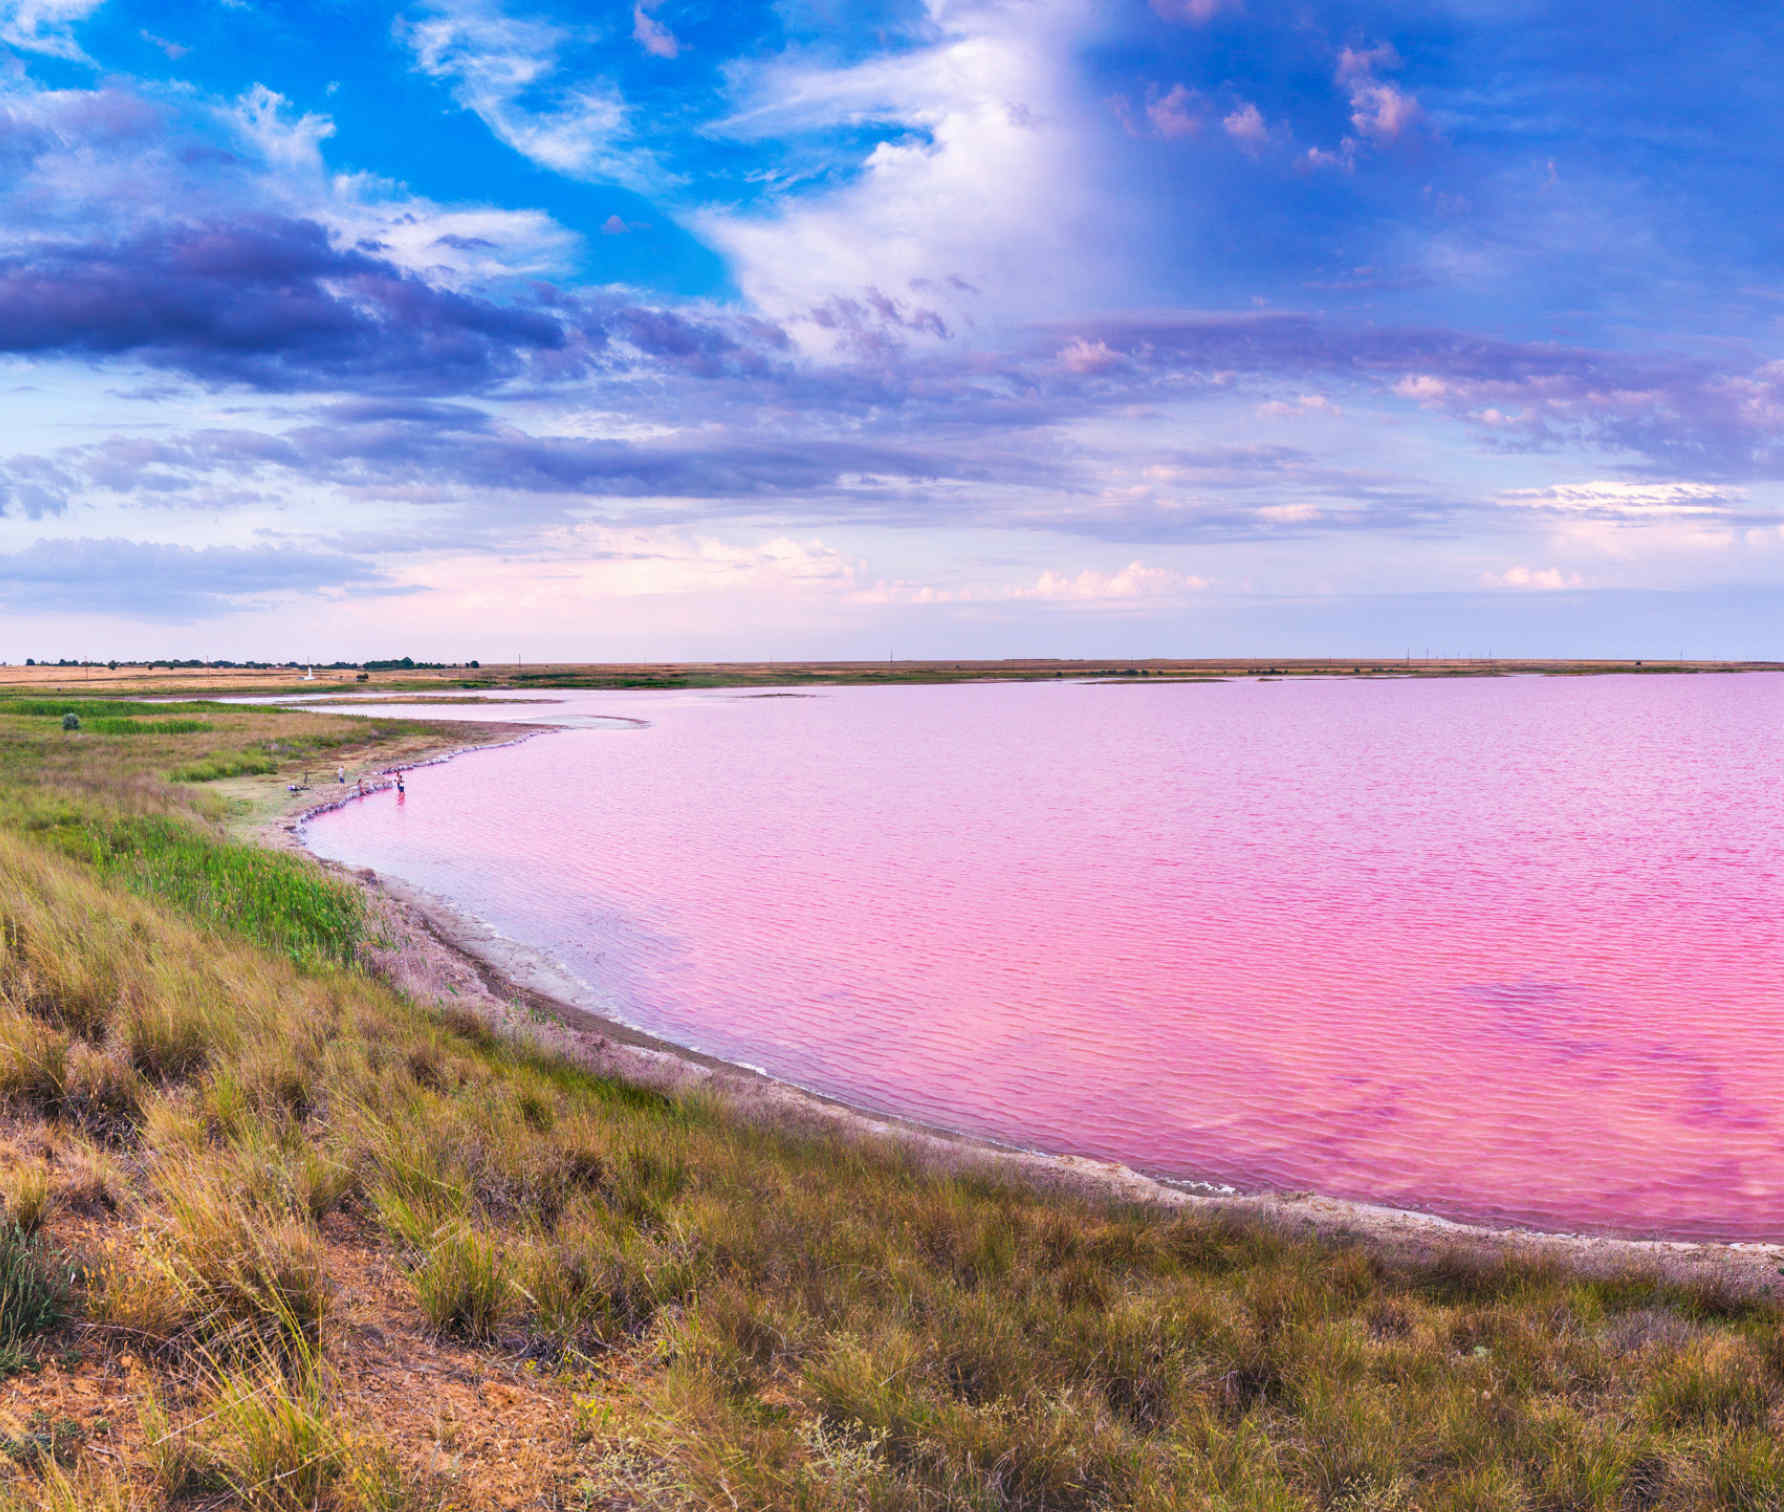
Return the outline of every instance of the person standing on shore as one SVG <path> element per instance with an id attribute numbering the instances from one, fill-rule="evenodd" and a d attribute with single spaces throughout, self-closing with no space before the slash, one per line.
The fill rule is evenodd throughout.
<path id="1" fill-rule="evenodd" d="M 337 766 L 337 781 L 344 786 L 345 778 L 344 766 Z"/>

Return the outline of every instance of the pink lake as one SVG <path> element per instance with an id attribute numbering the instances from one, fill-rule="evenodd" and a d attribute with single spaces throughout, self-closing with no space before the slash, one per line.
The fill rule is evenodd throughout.
<path id="1" fill-rule="evenodd" d="M 553 958 L 582 983 L 584 1005 L 653 1033 L 867 1108 L 1029 1147 L 1109 1158 L 1166 1178 L 1316 1191 L 1491 1222 L 1685 1237 L 1778 1238 L 1784 1219 L 1784 675 L 1093 685 L 1066 683 L 818 689 L 809 695 L 567 693 L 557 705 L 440 708 L 440 717 L 549 718 L 562 732 L 412 773 L 406 799 L 383 793 L 312 821 L 305 833 L 316 852 L 426 887 Z M 599 714 L 648 721 L 639 728 L 600 727 Z"/>

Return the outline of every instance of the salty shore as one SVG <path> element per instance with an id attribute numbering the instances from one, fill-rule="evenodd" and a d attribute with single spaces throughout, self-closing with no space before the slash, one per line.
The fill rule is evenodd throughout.
<path id="1" fill-rule="evenodd" d="M 1243 1191 L 1152 1178 L 1115 1162 L 1016 1148 L 861 1109 L 659 1038 L 604 1016 L 580 1000 L 582 986 L 541 952 L 514 941 L 444 899 L 395 878 L 312 858 L 361 890 L 381 943 L 364 951 L 371 969 L 417 1000 L 474 1016 L 499 1031 L 521 1036 L 599 1074 L 672 1095 L 709 1097 L 746 1121 L 808 1136 L 880 1141 L 928 1168 L 1016 1181 L 1034 1189 L 1129 1205 L 1244 1216 L 1295 1232 L 1362 1241 L 1394 1258 L 1423 1259 L 1459 1252 L 1545 1259 L 1593 1275 L 1639 1270 L 1685 1279 L 1713 1278 L 1747 1292 L 1774 1291 L 1784 1264 L 1784 1244 L 1642 1239 L 1485 1226 L 1403 1209 L 1305 1192 Z M 449 739 L 402 760 L 404 768 L 431 765 L 555 732 L 555 726 L 505 724 L 479 726 L 477 742 Z M 358 796 L 353 792 L 326 802 L 298 804 L 256 832 L 263 843 L 306 853 L 301 829 L 309 819 Z"/>

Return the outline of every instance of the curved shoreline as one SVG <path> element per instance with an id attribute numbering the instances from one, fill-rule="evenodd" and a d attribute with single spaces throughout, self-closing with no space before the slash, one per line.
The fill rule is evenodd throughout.
<path id="1" fill-rule="evenodd" d="M 1033 1150 L 858 1107 L 626 1025 L 577 1001 L 582 985 L 544 952 L 508 938 L 486 922 L 414 884 L 315 856 L 302 841 L 302 825 L 361 796 L 356 791 L 284 816 L 260 833 L 272 845 L 299 851 L 361 890 L 391 947 L 367 949 L 373 971 L 419 1000 L 476 1016 L 600 1074 L 673 1095 L 706 1094 L 751 1123 L 808 1135 L 863 1139 L 890 1146 L 937 1170 L 1012 1179 L 1038 1191 L 1173 1211 L 1237 1215 L 1332 1240 L 1359 1240 L 1399 1258 L 1426 1259 L 1456 1251 L 1552 1260 L 1592 1274 L 1640 1269 L 1685 1279 L 1717 1278 L 1746 1291 L 1776 1291 L 1784 1266 L 1784 1242 L 1634 1238 L 1473 1223 L 1391 1206 L 1306 1192 L 1243 1191 L 1207 1183 L 1154 1178 L 1112 1161 Z M 514 725 L 513 739 L 453 746 L 403 764 L 405 769 L 440 764 L 474 752 L 510 747 L 561 727 Z"/>

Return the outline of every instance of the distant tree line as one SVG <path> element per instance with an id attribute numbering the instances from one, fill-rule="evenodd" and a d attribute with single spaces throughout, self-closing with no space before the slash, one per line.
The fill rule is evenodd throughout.
<path id="1" fill-rule="evenodd" d="M 147 669 L 295 670 L 308 667 L 324 670 L 352 671 L 361 669 L 369 671 L 480 669 L 480 661 L 474 659 L 462 664 L 418 662 L 408 657 L 396 659 L 370 660 L 360 663 L 341 661 L 311 663 L 292 660 L 277 662 L 249 660 L 213 659 L 98 660 L 62 658 L 54 660 L 28 657 L 23 664 L 29 667 L 86 668 L 103 667 L 114 671 L 121 667 Z"/>

